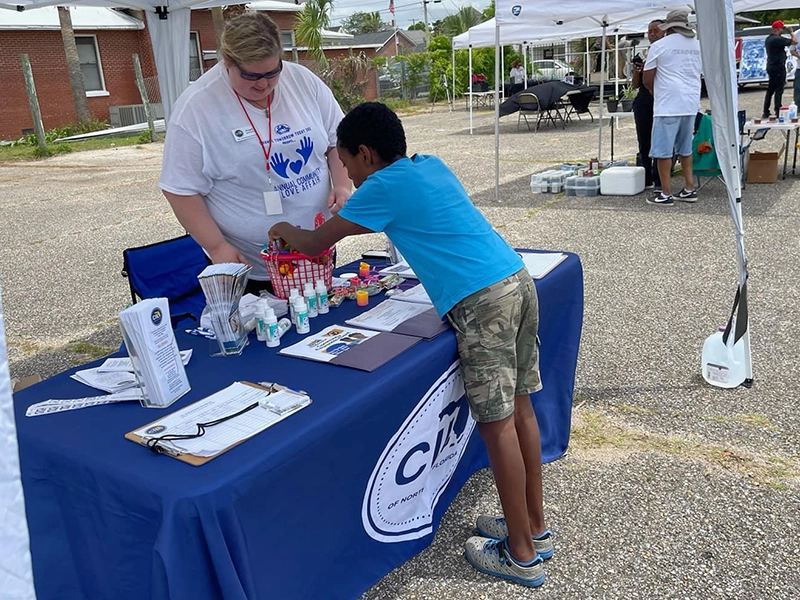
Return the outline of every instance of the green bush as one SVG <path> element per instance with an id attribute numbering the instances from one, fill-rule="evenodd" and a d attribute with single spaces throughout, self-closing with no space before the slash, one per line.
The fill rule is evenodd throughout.
<path id="1" fill-rule="evenodd" d="M 83 123 L 70 124 L 57 128 L 52 129 L 45 132 L 46 143 L 50 144 L 58 139 L 106 129 L 108 126 L 107 122 L 94 119 Z M 35 134 L 29 134 L 13 143 L 14 146 L 37 146 L 38 142 Z"/>
<path id="2" fill-rule="evenodd" d="M 408 100 L 404 100 L 400 98 L 383 97 L 378 100 L 387 106 L 387 107 L 396 112 L 400 110 L 408 108 L 411 104 Z"/>

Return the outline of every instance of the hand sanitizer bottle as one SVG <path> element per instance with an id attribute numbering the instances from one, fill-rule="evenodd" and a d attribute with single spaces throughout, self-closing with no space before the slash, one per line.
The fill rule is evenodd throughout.
<path id="1" fill-rule="evenodd" d="M 280 345 L 280 339 L 278 322 L 273 309 L 269 308 L 265 310 L 265 317 L 264 321 L 266 326 L 267 334 L 266 343 L 267 347 L 276 347 Z"/>
<path id="2" fill-rule="evenodd" d="M 311 319 L 318 315 L 317 301 L 317 297 L 312 282 L 307 282 L 304 287 L 303 295 L 305 299 L 307 305 L 308 311 L 308 315 Z"/>
<path id="3" fill-rule="evenodd" d="M 306 334 L 310 332 L 310 328 L 307 304 L 303 298 L 299 297 L 295 299 L 296 328 L 298 334 Z"/>
<path id="4" fill-rule="evenodd" d="M 299 290 L 295 288 L 292 288 L 288 299 L 288 303 L 290 315 L 291 322 L 296 326 L 297 324 L 295 308 L 295 301 L 299 296 Z"/>
<path id="5" fill-rule="evenodd" d="M 261 301 L 256 304 L 256 325 L 257 339 L 260 341 L 267 341 L 267 337 L 266 320 L 265 322 L 266 314 L 264 305 Z"/>
<path id="6" fill-rule="evenodd" d="M 318 313 L 321 314 L 327 314 L 329 310 L 328 296 L 327 289 L 322 279 L 318 279 L 316 285 L 315 291 L 318 299 L 317 305 Z"/>

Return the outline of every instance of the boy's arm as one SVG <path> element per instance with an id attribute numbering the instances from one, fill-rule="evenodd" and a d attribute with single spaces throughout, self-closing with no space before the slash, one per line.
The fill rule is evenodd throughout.
<path id="1" fill-rule="evenodd" d="M 294 249 L 303 254 L 310 256 L 317 256 L 345 237 L 358 234 L 374 233 L 373 231 L 336 215 L 314 230 L 304 230 L 296 227 L 287 222 L 279 222 L 272 226 L 269 231 L 270 240 L 282 239 Z"/>

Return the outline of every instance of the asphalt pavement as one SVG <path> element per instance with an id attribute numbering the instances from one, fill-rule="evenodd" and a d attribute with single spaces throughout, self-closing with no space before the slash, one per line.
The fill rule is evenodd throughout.
<path id="1" fill-rule="evenodd" d="M 598 127 L 588 120 L 530 133 L 514 114 L 500 121 L 500 203 L 494 201 L 494 113 L 476 111 L 474 134 L 468 134 L 469 118 L 460 101 L 452 113 L 442 104 L 403 116 L 410 152 L 437 154 L 455 171 L 480 209 L 510 243 L 519 247 L 572 251 L 581 256 L 585 281 L 585 314 L 574 401 L 572 438 L 567 456 L 544 467 L 545 512 L 556 537 L 556 554 L 547 564 L 547 580 L 541 589 L 531 590 L 479 574 L 463 559 L 463 545 L 478 515 L 498 513 L 499 506 L 490 470 L 474 475 L 450 507 L 430 547 L 376 584 L 360 600 L 521 599 L 794 599 L 800 597 L 800 437 L 798 362 L 800 341 L 794 321 L 800 310 L 799 174 L 773 184 L 747 185 L 742 201 L 748 259 L 754 386 L 726 391 L 708 386 L 699 375 L 702 341 L 728 319 L 737 281 L 734 229 L 724 185 L 713 179 L 702 189 L 698 203 L 664 207 L 647 205 L 644 196 L 587 198 L 530 193 L 530 175 L 566 162 L 585 161 L 598 155 Z M 42 161 L 0 164 L 0 284 L 12 376 L 51 375 L 116 349 L 121 341 L 115 315 L 130 302 L 127 283 L 120 274 L 123 249 L 177 236 L 183 232 L 157 187 L 163 145 L 148 145 L 62 155 Z M 384 237 L 372 234 L 343 241 L 338 247 L 343 262 L 369 249 L 383 249 Z M 633 121 L 623 120 L 615 134 L 615 157 L 633 159 L 637 149 Z M 764 89 L 752 88 L 740 94 L 740 107 L 759 113 Z M 777 150 L 782 138 L 773 132 L 755 148 Z M 609 156 L 610 127 L 604 127 L 602 159 Z"/>

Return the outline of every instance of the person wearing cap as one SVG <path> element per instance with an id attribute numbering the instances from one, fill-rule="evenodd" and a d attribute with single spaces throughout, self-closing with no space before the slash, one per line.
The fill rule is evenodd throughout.
<path id="1" fill-rule="evenodd" d="M 523 90 L 526 82 L 526 73 L 522 66 L 520 60 L 514 61 L 512 69 L 510 71 L 509 76 L 511 84 L 510 93 L 513 94 Z"/>
<path id="2" fill-rule="evenodd" d="M 673 155 L 679 155 L 686 185 L 674 198 L 687 202 L 697 202 L 697 194 L 694 188 L 692 164 L 692 142 L 694 122 L 700 102 L 701 82 L 701 66 L 700 45 L 688 21 L 688 12 L 684 10 L 672 10 L 658 27 L 666 35 L 650 47 L 642 76 L 643 85 L 653 92 L 654 100 L 652 137 L 650 157 L 657 160 L 662 189 L 659 195 L 646 201 L 651 204 L 669 206 L 674 204 L 670 181 Z"/>
<path id="3" fill-rule="evenodd" d="M 766 69 L 769 80 L 764 102 L 762 118 L 769 118 L 771 101 L 774 95 L 774 112 L 777 117 L 782 104 L 782 97 L 786 79 L 786 48 L 793 44 L 797 44 L 796 36 L 785 25 L 783 21 L 777 20 L 772 23 L 772 31 L 765 40 L 765 45 L 767 57 L 767 65 Z M 787 33 L 789 37 L 783 35 Z"/>

